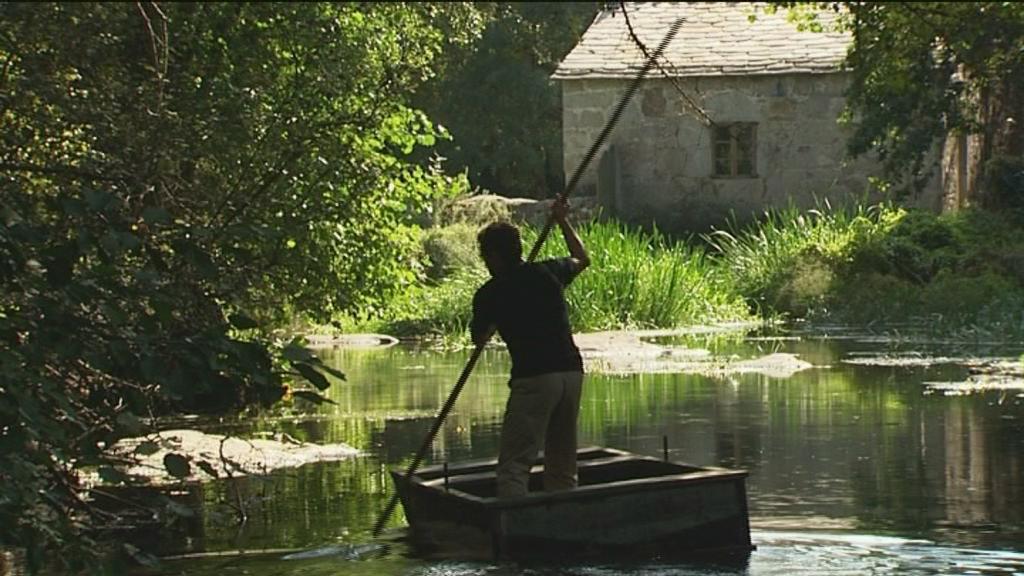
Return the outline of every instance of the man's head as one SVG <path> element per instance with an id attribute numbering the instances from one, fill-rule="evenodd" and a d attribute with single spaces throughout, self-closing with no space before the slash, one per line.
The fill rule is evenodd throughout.
<path id="1" fill-rule="evenodd" d="M 481 256 L 492 276 L 512 268 L 520 263 L 522 258 L 522 248 L 519 230 L 512 224 L 505 222 L 494 222 L 482 229 L 477 236 Z"/>

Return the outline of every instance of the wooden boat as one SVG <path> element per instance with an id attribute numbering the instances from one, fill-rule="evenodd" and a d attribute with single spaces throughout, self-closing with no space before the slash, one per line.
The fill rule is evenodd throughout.
<path id="1" fill-rule="evenodd" d="M 524 497 L 498 500 L 495 494 L 495 459 L 424 467 L 407 480 L 403 469 L 391 472 L 415 540 L 468 550 L 492 558 L 515 558 L 637 554 L 677 555 L 711 551 L 749 555 L 751 545 L 745 487 L 746 471 L 688 465 L 647 457 L 609 448 L 591 447 L 578 450 L 578 488 L 559 492 L 542 492 L 543 456 L 531 468 L 530 493 Z"/>

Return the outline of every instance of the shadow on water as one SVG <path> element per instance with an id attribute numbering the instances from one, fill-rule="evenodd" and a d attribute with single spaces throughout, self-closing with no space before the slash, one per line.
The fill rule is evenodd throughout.
<path id="1" fill-rule="evenodd" d="M 404 348 L 324 351 L 324 358 L 350 376 L 327 391 L 336 405 L 303 408 L 272 418 L 206 426 L 209 430 L 243 435 L 282 432 L 303 441 L 348 443 L 363 454 L 348 461 L 308 465 L 258 478 L 241 478 L 182 488 L 175 496 L 198 511 L 176 530 L 164 529 L 152 540 L 161 555 L 239 550 L 280 550 L 273 554 L 228 558 L 198 558 L 164 563 L 155 573 L 212 575 L 329 574 L 487 575 L 736 574 L 766 575 L 837 574 L 1008 574 L 1024 572 L 1024 391 L 976 390 L 957 396 L 930 393 L 925 382 L 962 380 L 969 372 L 960 361 L 864 362 L 864 358 L 962 358 L 999 357 L 1019 361 L 1020 348 L 886 338 L 836 329 L 821 333 L 796 332 L 687 338 L 660 343 L 705 348 L 718 355 L 748 358 L 777 351 L 793 354 L 815 366 L 784 379 L 755 374 L 712 376 L 682 374 L 588 375 L 580 416 L 580 444 L 610 446 L 659 458 L 666 438 L 671 459 L 694 464 L 746 469 L 752 534 L 758 548 L 743 567 L 657 561 L 617 564 L 543 565 L 462 561 L 416 551 L 404 539 L 404 521 L 399 512 L 389 521 L 390 546 L 386 556 L 352 560 L 344 552 L 350 545 L 372 542 L 366 535 L 392 492 L 386 470 L 409 463 L 469 353 L 442 353 Z M 507 359 L 500 349 L 486 352 L 423 464 L 494 456 L 507 387 Z M 340 553 L 304 559 L 282 560 L 287 553 L 336 545 Z M 237 523 L 237 508 L 245 508 L 247 522 Z"/>
<path id="2" fill-rule="evenodd" d="M 756 531 L 753 535 L 758 547 L 744 562 L 704 560 L 684 562 L 658 559 L 585 563 L 550 562 L 545 564 L 529 563 L 467 561 L 415 556 L 398 541 L 392 542 L 387 555 L 357 561 L 346 555 L 332 555 L 289 561 L 272 554 L 247 558 L 194 560 L 183 566 L 171 563 L 166 566 L 168 575 L 179 568 L 187 568 L 184 573 L 204 576 L 244 574 L 254 576 L 277 574 L 313 576 L 344 575 L 471 576 L 610 576 L 617 575 L 656 576 L 715 576 L 722 575 L 776 576 L 833 574 L 854 576 L 897 574 L 911 576 L 959 574 L 1020 574 L 1024 569 L 1024 553 L 942 546 L 928 541 L 879 536 L 815 532 L 782 532 Z"/>

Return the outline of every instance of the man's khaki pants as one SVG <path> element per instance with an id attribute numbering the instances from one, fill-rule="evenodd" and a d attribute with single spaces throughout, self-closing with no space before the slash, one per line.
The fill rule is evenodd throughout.
<path id="1" fill-rule="evenodd" d="M 497 469 L 497 493 L 499 498 L 509 498 L 527 495 L 529 472 L 540 448 L 544 448 L 544 490 L 549 491 L 570 489 L 576 486 L 576 431 L 583 376 L 582 372 L 556 372 L 525 378 L 516 378 L 509 381 L 510 393 L 502 425 L 499 458 Z"/>

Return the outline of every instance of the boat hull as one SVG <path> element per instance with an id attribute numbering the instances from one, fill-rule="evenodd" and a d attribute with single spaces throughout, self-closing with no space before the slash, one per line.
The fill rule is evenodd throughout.
<path id="1" fill-rule="evenodd" d="M 545 492 L 538 490 L 544 469 L 542 456 L 531 470 L 531 493 L 523 498 L 499 499 L 494 496 L 494 459 L 451 466 L 430 466 L 416 473 L 410 482 L 400 470 L 391 471 L 409 524 L 417 537 L 439 544 L 455 543 L 479 556 L 513 558 L 640 554 L 689 554 L 713 551 L 751 551 L 745 487 L 746 472 L 668 462 L 607 448 L 583 448 L 578 452 L 580 486 L 569 491 Z"/>

